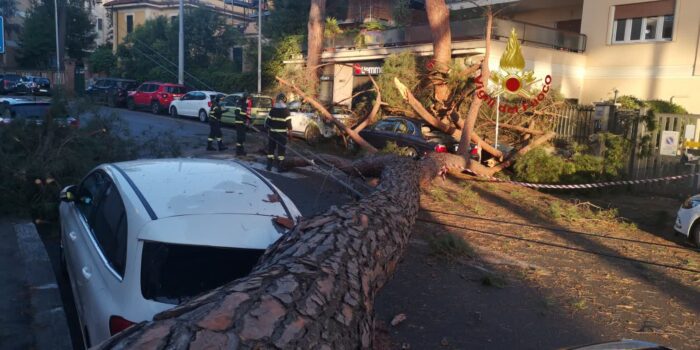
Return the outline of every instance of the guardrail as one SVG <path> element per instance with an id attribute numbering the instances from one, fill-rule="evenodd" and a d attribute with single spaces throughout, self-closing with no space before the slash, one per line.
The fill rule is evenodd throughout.
<path id="1" fill-rule="evenodd" d="M 587 36 L 577 33 L 564 31 L 532 24 L 502 19 L 494 19 L 493 32 L 493 39 L 508 38 L 511 30 L 515 29 L 522 43 L 572 52 L 585 52 Z M 339 49 L 347 48 L 376 47 L 388 47 L 412 45 L 432 42 L 432 34 L 428 25 L 421 25 L 401 28 L 396 28 L 380 31 L 350 32 L 337 36 L 330 46 Z M 451 22 L 452 41 L 484 40 L 486 20 L 481 18 Z"/>

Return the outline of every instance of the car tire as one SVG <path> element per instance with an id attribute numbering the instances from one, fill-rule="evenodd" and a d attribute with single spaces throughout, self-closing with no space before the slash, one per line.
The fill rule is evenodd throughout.
<path id="1" fill-rule="evenodd" d="M 150 106 L 150 110 L 152 114 L 160 114 L 161 110 L 161 107 L 158 101 L 153 101 Z"/>
<path id="2" fill-rule="evenodd" d="M 319 141 L 321 136 L 320 131 L 318 127 L 314 125 L 308 125 L 305 130 L 304 133 L 304 137 L 307 143 L 312 146 L 318 144 Z"/>
<path id="3" fill-rule="evenodd" d="M 130 99 L 127 99 L 127 108 L 130 110 L 135 110 L 135 103 L 133 99 L 132 98 L 128 98 Z"/>
<path id="4" fill-rule="evenodd" d="M 176 107 L 171 107 L 170 110 L 170 116 L 174 118 L 178 118 L 179 117 Z"/>
<path id="5" fill-rule="evenodd" d="M 203 109 L 201 109 L 198 114 L 198 117 L 201 122 L 205 123 L 208 121 L 208 117 L 206 111 Z"/>
<path id="6" fill-rule="evenodd" d="M 688 238 L 691 242 L 693 244 L 697 247 L 700 247 L 700 222 L 695 222 L 697 223 L 694 223 L 690 230 L 690 234 Z"/>

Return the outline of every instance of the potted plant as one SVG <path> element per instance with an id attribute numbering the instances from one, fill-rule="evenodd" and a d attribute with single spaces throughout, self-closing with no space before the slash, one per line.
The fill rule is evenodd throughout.
<path id="1" fill-rule="evenodd" d="M 370 21 L 363 24 L 361 29 L 359 33 L 355 38 L 355 46 L 360 49 L 373 44 L 379 44 L 380 42 L 381 33 L 385 28 L 384 24 L 378 21 Z"/>
<path id="2" fill-rule="evenodd" d="M 338 35 L 343 33 L 343 31 L 340 27 L 336 18 L 332 17 L 327 17 L 325 24 L 324 35 L 328 40 L 328 44 L 327 46 L 329 51 L 335 51 L 335 40 Z"/>

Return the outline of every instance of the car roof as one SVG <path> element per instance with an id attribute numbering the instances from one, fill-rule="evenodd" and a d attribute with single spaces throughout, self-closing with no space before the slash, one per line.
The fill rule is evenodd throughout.
<path id="1" fill-rule="evenodd" d="M 209 94 L 222 95 L 226 95 L 220 92 L 213 91 L 197 90 L 193 90 L 195 91 L 189 91 L 188 93 L 198 92 L 200 93 Z"/>
<path id="2" fill-rule="evenodd" d="M 269 182 L 253 170 L 235 161 L 177 158 L 173 159 L 141 160 L 112 164 L 121 171 L 128 181 L 157 218 L 191 215 L 205 215 L 238 214 L 273 217 L 278 216 L 286 217 L 290 216 L 287 204 L 276 199 L 277 190 Z"/>
<path id="3" fill-rule="evenodd" d="M 39 101 L 35 101 L 28 99 L 24 98 L 10 97 L 0 97 L 0 102 L 5 102 L 11 105 L 24 104 L 48 104 L 48 102 Z"/>

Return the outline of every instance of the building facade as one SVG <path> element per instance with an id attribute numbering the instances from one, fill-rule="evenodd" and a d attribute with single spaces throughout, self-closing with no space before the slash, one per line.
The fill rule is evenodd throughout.
<path id="1" fill-rule="evenodd" d="M 111 19 L 111 27 L 113 47 L 115 51 L 129 33 L 148 20 L 163 16 L 176 20 L 179 9 L 179 2 L 175 0 L 114 0 L 103 4 Z M 254 1 L 229 0 L 225 2 L 218 0 L 185 0 L 185 7 L 206 7 L 218 12 L 230 19 L 230 25 L 239 26 L 243 29 L 253 20 L 256 12 Z"/>
<path id="2" fill-rule="evenodd" d="M 694 0 L 515 0 L 490 0 L 491 5 L 503 6 L 494 22 L 492 48 L 489 64 L 492 70 L 497 70 L 511 30 L 515 30 L 521 42 L 527 70 L 540 78 L 550 75 L 552 80 L 551 86 L 567 98 L 582 103 L 590 103 L 613 98 L 616 90 L 618 95 L 632 95 L 642 99 L 657 99 L 675 102 L 685 107 L 690 113 L 700 113 L 700 1 Z M 379 74 L 379 68 L 356 70 L 352 66 L 365 68 L 380 67 L 385 57 L 393 53 L 409 51 L 421 56 L 432 56 L 432 39 L 430 30 L 425 23 L 367 34 L 367 47 L 356 47 L 354 38 L 336 38 L 334 49 L 325 51 L 322 58 L 327 62 L 341 62 L 325 72 L 322 78 L 322 94 L 329 101 L 347 104 L 357 87 L 367 82 L 366 74 Z M 475 7 L 475 1 L 448 1 L 451 11 L 453 59 L 467 64 L 475 62 L 483 56 L 485 43 L 482 10 Z"/>

